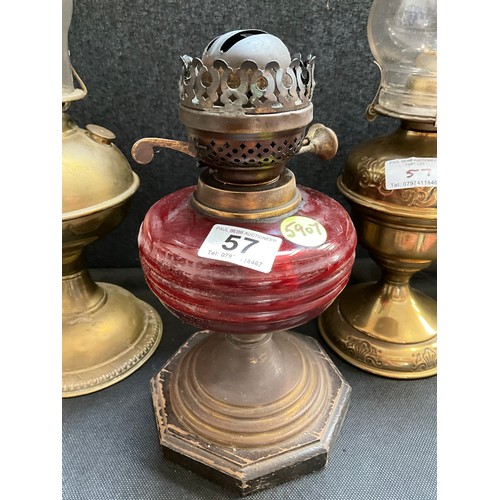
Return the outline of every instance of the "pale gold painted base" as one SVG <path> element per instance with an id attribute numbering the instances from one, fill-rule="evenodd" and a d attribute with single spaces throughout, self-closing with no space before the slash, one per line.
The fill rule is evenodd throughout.
<path id="1" fill-rule="evenodd" d="M 162 332 L 162 323 L 159 314 L 150 306 L 119 286 L 105 283 L 96 283 L 98 292 L 102 292 L 102 297 L 95 306 L 82 312 L 63 314 L 62 321 L 62 371 L 62 397 L 66 398 L 84 395 L 104 389 L 124 379 L 145 363 L 154 352 L 160 341 Z"/>
<path id="2" fill-rule="evenodd" d="M 360 369 L 381 376 L 398 379 L 416 379 L 432 376 L 437 373 L 437 308 L 434 300 L 422 293 L 408 287 L 396 287 L 400 295 L 395 297 L 390 285 L 381 282 L 377 283 L 365 283 L 348 287 L 326 311 L 317 319 L 321 335 L 338 356 Z"/>

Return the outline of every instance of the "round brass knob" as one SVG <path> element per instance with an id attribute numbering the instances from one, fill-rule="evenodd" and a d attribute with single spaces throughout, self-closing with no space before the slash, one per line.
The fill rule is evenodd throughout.
<path id="1" fill-rule="evenodd" d="M 110 145 L 114 139 L 116 139 L 115 134 L 111 131 L 101 126 L 93 124 L 86 125 L 86 129 L 89 133 L 89 136 L 96 142 Z"/>
<path id="2" fill-rule="evenodd" d="M 321 160 L 330 160 L 335 156 L 338 150 L 338 140 L 334 131 L 327 127 L 321 124 L 313 124 L 309 129 L 306 136 L 303 141 L 301 149 L 299 150 L 299 154 L 306 153 L 312 153 L 317 155 Z"/>

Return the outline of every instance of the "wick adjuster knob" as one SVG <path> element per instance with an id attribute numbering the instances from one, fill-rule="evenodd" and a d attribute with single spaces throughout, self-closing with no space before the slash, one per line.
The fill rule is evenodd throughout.
<path id="1" fill-rule="evenodd" d="M 109 145 L 113 142 L 116 138 L 115 134 L 110 130 L 98 125 L 92 124 L 88 124 L 86 127 L 90 137 L 96 142 Z"/>
<path id="2" fill-rule="evenodd" d="M 335 156 L 338 150 L 338 140 L 334 131 L 327 127 L 321 124 L 313 124 L 309 129 L 306 136 L 303 141 L 301 149 L 299 150 L 299 154 L 306 153 L 313 153 L 323 160 L 330 160 Z"/>

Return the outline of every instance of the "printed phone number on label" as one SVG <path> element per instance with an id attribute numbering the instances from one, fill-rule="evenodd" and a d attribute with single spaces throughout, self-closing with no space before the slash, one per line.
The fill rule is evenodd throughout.
<path id="1" fill-rule="evenodd" d="M 208 256 L 212 258 L 225 260 L 232 261 L 238 260 L 242 264 L 250 265 L 253 266 L 258 267 L 262 266 L 263 262 L 255 259 L 242 258 L 236 254 L 230 252 L 224 251 L 226 252 L 220 252 L 216 250 L 207 249 L 206 251 Z"/>
<path id="2" fill-rule="evenodd" d="M 405 181 L 394 183 L 389 183 L 389 184 L 388 188 L 393 189 L 418 186 L 429 187 L 437 186 L 437 180 L 433 179 L 435 180 L 419 180 Z"/>

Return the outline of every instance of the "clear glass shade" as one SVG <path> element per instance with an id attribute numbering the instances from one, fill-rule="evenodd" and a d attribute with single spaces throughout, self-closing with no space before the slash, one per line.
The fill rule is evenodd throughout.
<path id="1" fill-rule="evenodd" d="M 70 60 L 70 55 L 68 45 L 68 35 L 72 17 L 73 9 L 73 0 L 62 0 L 62 102 L 68 102 L 81 99 L 85 97 L 87 93 L 82 81 L 79 82 L 83 88 L 74 88 L 73 69 Z"/>
<path id="2" fill-rule="evenodd" d="M 389 112 L 388 114 L 408 115 L 418 118 L 435 118 L 437 105 L 437 0 L 374 0 L 370 12 L 368 22 L 368 39 L 372 53 L 381 68 L 381 85 L 378 102 L 378 107 Z"/>

